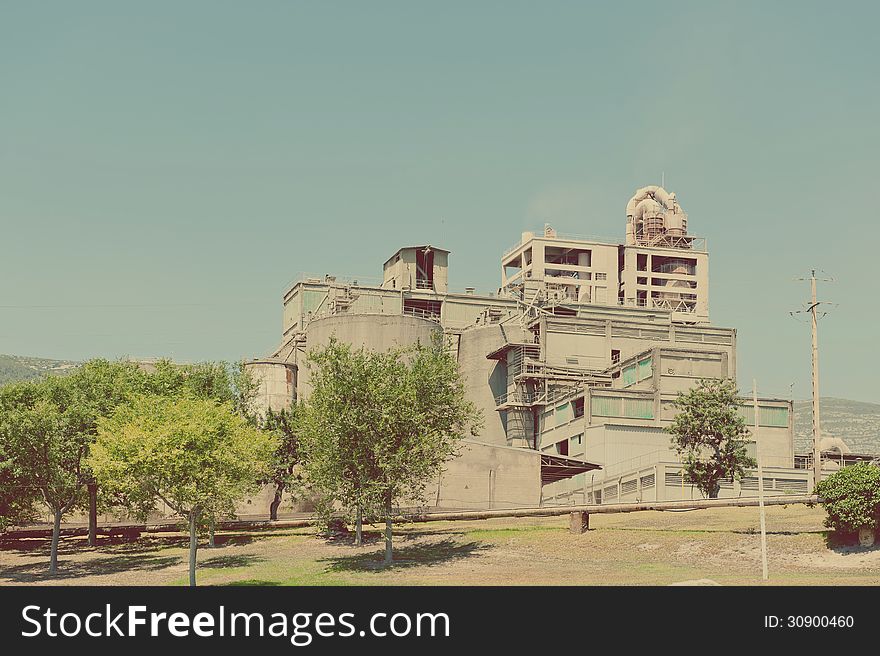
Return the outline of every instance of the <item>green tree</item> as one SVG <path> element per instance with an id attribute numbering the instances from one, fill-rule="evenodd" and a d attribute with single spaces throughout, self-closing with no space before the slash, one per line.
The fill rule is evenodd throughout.
<path id="1" fill-rule="evenodd" d="M 857 533 L 860 528 L 876 529 L 880 515 L 880 468 L 869 463 L 858 463 L 843 468 L 820 482 L 816 487 L 816 491 L 827 514 L 825 521 L 826 526 L 841 534 L 846 535 Z"/>
<path id="2" fill-rule="evenodd" d="M 393 522 L 395 501 L 422 502 L 427 484 L 437 478 L 444 463 L 457 454 L 460 441 L 466 433 L 476 435 L 482 425 L 482 417 L 474 405 L 467 399 L 455 359 L 447 353 L 439 337 L 433 343 L 379 353 L 351 347 L 334 339 L 326 347 L 310 353 L 312 391 L 306 404 L 302 437 L 309 483 L 326 501 L 328 510 L 338 505 L 359 517 L 362 513 L 385 520 L 386 564 L 393 560 Z"/>
<path id="3" fill-rule="evenodd" d="M 261 424 L 262 429 L 275 433 L 279 439 L 279 446 L 274 455 L 272 469 L 269 476 L 264 482 L 272 485 L 274 489 L 274 496 L 270 506 L 270 520 L 277 520 L 277 513 L 285 492 L 294 490 L 301 486 L 302 482 L 299 429 L 298 423 L 300 412 L 299 406 L 294 405 L 290 408 L 278 411 L 268 410 Z"/>
<path id="4" fill-rule="evenodd" d="M 22 446 L 20 419 L 9 413 L 17 413 L 21 407 L 34 403 L 32 398 L 36 393 L 32 383 L 11 383 L 0 388 L 0 531 L 5 530 L 9 525 L 27 523 L 34 520 L 38 515 L 37 505 L 41 497 L 41 493 L 34 484 L 27 467 L 28 462 L 18 454 Z"/>
<path id="5" fill-rule="evenodd" d="M 256 388 L 241 366 L 231 367 L 223 363 L 202 363 L 190 365 L 176 365 L 166 360 L 159 362 L 151 374 L 132 362 L 94 359 L 82 364 L 65 377 L 53 377 L 4 386 L 0 390 L 0 483 L 4 483 L 4 492 L 0 493 L 0 525 L 13 521 L 26 521 L 36 516 L 36 502 L 42 500 L 53 514 L 53 533 L 49 572 L 56 572 L 61 518 L 74 508 L 89 509 L 90 526 L 89 539 L 94 541 L 97 506 L 99 499 L 94 479 L 84 461 L 96 436 L 98 419 L 108 415 L 135 395 L 149 393 L 173 396 L 184 394 L 230 402 L 242 415 L 248 414 Z M 118 499 L 103 494 L 100 501 L 103 506 L 108 506 Z"/>
<path id="6" fill-rule="evenodd" d="M 19 384 L 3 390 L 0 414 L 0 440 L 4 454 L 8 459 L 5 469 L 13 471 L 21 490 L 37 494 L 53 515 L 53 526 L 49 571 L 53 575 L 57 570 L 61 520 L 66 512 L 83 502 L 83 488 L 91 478 L 84 461 L 91 438 L 89 431 L 90 416 L 89 410 L 76 393 L 68 378 L 53 377 L 38 381 Z M 33 499 L 33 495 L 29 494 L 22 499 Z"/>
<path id="7" fill-rule="evenodd" d="M 143 374 L 131 363 L 114 363 L 99 359 L 86 362 L 67 376 L 48 378 L 5 387 L 0 392 L 0 446 L 6 463 L 3 469 L 13 472 L 25 503 L 18 508 L 19 513 L 32 509 L 33 495 L 38 494 L 53 515 L 53 529 L 50 558 L 50 574 L 57 571 L 60 524 L 64 515 L 72 509 L 88 507 L 88 498 L 84 493 L 84 488 L 94 482 L 84 460 L 96 433 L 97 419 L 120 403 L 143 382 Z M 94 533 L 90 529 L 90 540 Z"/>
<path id="8" fill-rule="evenodd" d="M 0 391 L 0 450 L 3 463 L 0 468 L 8 476 L 14 476 L 17 489 L 21 492 L 16 511 L 24 519 L 34 518 L 33 501 L 42 499 L 53 514 L 53 533 L 49 572 L 57 570 L 57 550 L 62 516 L 74 508 L 89 509 L 90 525 L 90 543 L 94 542 L 95 520 L 97 499 L 95 494 L 83 495 L 83 488 L 88 487 L 94 493 L 94 483 L 83 461 L 95 436 L 97 419 L 125 400 L 129 394 L 144 387 L 145 375 L 134 364 L 96 359 L 85 363 L 64 377 L 51 377 L 3 387 Z"/>
<path id="9" fill-rule="evenodd" d="M 705 497 L 717 499 L 721 480 L 727 478 L 741 479 L 747 469 L 757 466 L 756 461 L 748 455 L 746 447 L 751 434 L 739 412 L 739 402 L 735 381 L 716 379 L 701 379 L 696 386 L 685 392 L 680 392 L 674 404 L 677 412 L 671 425 L 664 429 L 672 435 L 672 444 L 682 460 L 686 476 L 693 482 Z"/>
<path id="10" fill-rule="evenodd" d="M 278 447 L 278 437 L 272 433 L 258 430 L 236 411 L 231 401 L 221 403 L 189 396 L 140 396 L 130 403 L 118 407 L 112 415 L 99 421 L 99 431 L 89 462 L 100 484 L 106 489 L 125 498 L 134 515 L 144 520 L 159 499 L 188 522 L 190 537 L 190 585 L 194 587 L 198 541 L 198 530 L 204 514 L 215 517 L 230 511 L 236 500 L 255 490 L 271 469 L 273 456 Z"/>
<path id="11" fill-rule="evenodd" d="M 244 368 L 243 363 L 230 364 L 223 362 L 206 362 L 190 364 L 176 364 L 164 358 L 156 363 L 152 372 L 145 377 L 144 393 L 166 396 L 189 395 L 200 398 L 232 403 L 236 412 L 252 422 L 256 421 L 253 405 L 258 385 Z"/>

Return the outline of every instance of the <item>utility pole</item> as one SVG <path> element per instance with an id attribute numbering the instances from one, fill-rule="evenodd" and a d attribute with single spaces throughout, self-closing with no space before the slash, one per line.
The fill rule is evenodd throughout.
<path id="1" fill-rule="evenodd" d="M 754 434 L 756 447 L 756 453 L 760 518 L 761 543 L 762 563 L 762 577 L 764 581 L 768 580 L 767 544 L 766 539 L 766 525 L 764 499 L 764 492 L 762 462 L 758 441 L 759 421 L 759 411 L 756 380 L 753 379 Z"/>
<path id="2" fill-rule="evenodd" d="M 813 442 L 814 485 L 818 485 L 821 479 L 822 466 L 821 462 L 820 439 L 819 367 L 818 354 L 817 307 L 816 273 L 814 268 L 811 272 L 811 302 L 809 308 L 811 315 L 812 355 L 812 418 Z"/>
<path id="3" fill-rule="evenodd" d="M 821 437 L 820 432 L 819 374 L 818 323 L 818 306 L 822 304 L 817 299 L 817 283 L 816 270 L 812 269 L 809 279 L 811 287 L 811 300 L 804 311 L 810 313 L 812 342 L 811 349 L 812 373 L 812 421 L 814 486 L 821 481 L 822 470 L 820 441 Z M 808 279 L 798 278 L 802 281 Z"/>

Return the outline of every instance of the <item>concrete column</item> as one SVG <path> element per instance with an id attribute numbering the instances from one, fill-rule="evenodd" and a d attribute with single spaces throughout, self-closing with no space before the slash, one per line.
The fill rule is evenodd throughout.
<path id="1" fill-rule="evenodd" d="M 610 319 L 605 321 L 605 356 L 610 367 L 611 365 L 611 352 L 613 347 L 612 330 L 612 322 Z"/>
<path id="2" fill-rule="evenodd" d="M 661 501 L 666 500 L 665 489 L 665 465 L 661 464 L 657 464 L 654 468 L 655 472 L 655 501 Z"/>
<path id="3" fill-rule="evenodd" d="M 572 512 L 570 515 L 570 532 L 573 534 L 582 534 L 589 530 L 589 513 L 585 512 Z"/>

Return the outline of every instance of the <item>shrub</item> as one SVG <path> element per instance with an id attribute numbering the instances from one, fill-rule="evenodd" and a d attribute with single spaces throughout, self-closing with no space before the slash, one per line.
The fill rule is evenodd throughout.
<path id="1" fill-rule="evenodd" d="M 825 525 L 839 533 L 846 534 L 856 533 L 861 526 L 876 529 L 880 515 L 880 468 L 868 463 L 860 463 L 844 468 L 817 484 L 817 492 L 827 513 Z"/>

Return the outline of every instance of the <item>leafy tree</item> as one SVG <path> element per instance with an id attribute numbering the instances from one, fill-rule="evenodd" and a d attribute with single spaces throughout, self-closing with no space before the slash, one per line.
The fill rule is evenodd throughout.
<path id="1" fill-rule="evenodd" d="M 862 527 L 876 529 L 880 516 L 880 468 L 869 463 L 859 463 L 843 468 L 822 481 L 815 487 L 827 514 L 825 525 L 835 531 L 845 535 L 856 533 Z"/>
<path id="2" fill-rule="evenodd" d="M 371 433 L 376 431 L 376 414 L 381 409 L 377 382 L 382 375 L 380 367 L 383 363 L 379 356 L 363 349 L 356 350 L 334 338 L 324 349 L 313 351 L 309 357 L 312 391 L 302 413 L 302 449 L 304 454 L 306 474 L 311 489 L 318 493 L 317 510 L 327 519 L 339 506 L 355 518 L 357 545 L 362 544 L 362 519 L 364 513 L 379 505 L 374 497 L 372 482 L 380 478 L 381 473 L 373 459 L 370 446 L 372 440 Z"/>
<path id="3" fill-rule="evenodd" d="M 0 439 L 7 462 L 4 469 L 13 473 L 21 490 L 26 493 L 21 499 L 27 506 L 37 493 L 53 515 L 53 528 L 49 572 L 53 575 L 57 570 L 60 525 L 63 515 L 83 501 L 83 489 L 90 476 L 84 460 L 91 437 L 88 430 L 91 417 L 88 408 L 76 394 L 68 378 L 48 378 L 40 381 L 24 383 L 3 390 L 2 409 L 0 413 Z"/>
<path id="4" fill-rule="evenodd" d="M 98 419 L 105 416 L 137 394 L 154 393 L 174 396 L 184 394 L 230 402 L 242 414 L 248 412 L 256 387 L 241 367 L 232 368 L 222 363 L 202 363 L 191 365 L 175 365 L 166 360 L 158 363 L 155 372 L 149 374 L 133 362 L 94 359 L 82 364 L 65 377 L 53 377 L 0 387 L 0 483 L 4 483 L 4 492 L 0 492 L 0 525 L 13 521 L 28 521 L 36 515 L 36 502 L 42 500 L 53 514 L 53 531 L 50 572 L 56 572 L 61 518 L 75 508 L 90 509 L 90 543 L 94 538 L 94 519 L 99 501 L 93 479 L 85 462 L 89 449 L 96 436 Z M 100 501 L 106 507 L 119 499 L 103 494 Z M 87 486 L 92 493 L 84 495 Z"/>
<path id="5" fill-rule="evenodd" d="M 277 520 L 277 513 L 285 491 L 289 491 L 299 487 L 302 483 L 301 477 L 300 444 L 298 420 L 300 412 L 299 407 L 295 405 L 291 408 L 278 411 L 268 410 L 265 417 L 262 421 L 262 428 L 275 433 L 279 439 L 279 446 L 274 456 L 272 469 L 269 477 L 263 482 L 272 484 L 274 488 L 274 496 L 270 506 L 270 520 Z"/>
<path id="6" fill-rule="evenodd" d="M 31 486 L 20 466 L 7 451 L 9 447 L 0 440 L 0 534 L 11 525 L 32 522 L 37 516 L 36 505 L 39 499 L 39 492 Z"/>
<path id="7" fill-rule="evenodd" d="M 18 425 L 18 417 L 11 416 L 20 406 L 33 403 L 33 398 L 36 393 L 32 383 L 15 383 L 0 387 L 0 532 L 12 524 L 26 523 L 35 519 L 38 515 L 37 504 L 41 497 L 40 492 L 29 477 L 25 459 L 19 456 L 18 451 L 22 448 L 21 429 Z"/>
<path id="8" fill-rule="evenodd" d="M 85 363 L 64 377 L 53 377 L 5 387 L 0 390 L 0 406 L 3 410 L 0 419 L 0 451 L 4 452 L 2 470 L 9 475 L 14 473 L 21 496 L 18 500 L 18 511 L 25 519 L 32 518 L 34 495 L 45 502 L 54 516 L 53 542 L 50 571 L 55 572 L 61 516 L 75 507 L 84 508 L 87 503 L 81 489 L 93 483 L 87 468 L 83 467 L 83 460 L 96 433 L 97 419 L 125 400 L 130 393 L 143 387 L 144 375 L 134 364 L 96 359 Z M 90 525 L 90 542 L 95 528 Z"/>
<path id="9" fill-rule="evenodd" d="M 739 412 L 740 404 L 734 380 L 702 379 L 689 391 L 679 393 L 674 405 L 678 411 L 671 425 L 664 429 L 672 435 L 672 444 L 682 460 L 685 473 L 705 497 L 717 499 L 721 480 L 727 478 L 741 479 L 747 469 L 757 466 L 756 460 L 747 455 L 746 445 L 751 434 Z"/>
<path id="10" fill-rule="evenodd" d="M 236 412 L 232 403 L 190 397 L 142 396 L 125 405 L 119 406 L 112 415 L 99 421 L 99 433 L 88 462 L 103 488 L 125 497 L 132 512 L 144 520 L 159 499 L 187 521 L 190 535 L 190 585 L 194 587 L 199 525 L 204 514 L 215 517 L 230 511 L 235 501 L 258 487 L 259 481 L 268 475 L 279 440 L 273 433 L 258 430 Z"/>
<path id="11" fill-rule="evenodd" d="M 176 364 L 166 359 L 156 362 L 154 371 L 146 377 L 144 392 L 157 395 L 170 396 L 185 394 L 200 398 L 232 403 L 236 412 L 252 421 L 256 421 L 253 409 L 253 403 L 258 386 L 240 362 L 232 366 L 223 362 L 207 362 L 191 364 Z"/>
<path id="12" fill-rule="evenodd" d="M 311 353 L 312 391 L 306 405 L 302 436 L 309 482 L 329 504 L 339 504 L 351 513 L 365 513 L 385 520 L 386 563 L 391 564 L 393 556 L 393 509 L 395 501 L 421 502 L 428 482 L 436 479 L 444 463 L 457 454 L 460 441 L 466 432 L 476 435 L 482 424 L 481 414 L 466 397 L 455 359 L 447 353 L 438 337 L 433 343 L 379 353 L 351 347 L 334 339 L 324 348 Z"/>

